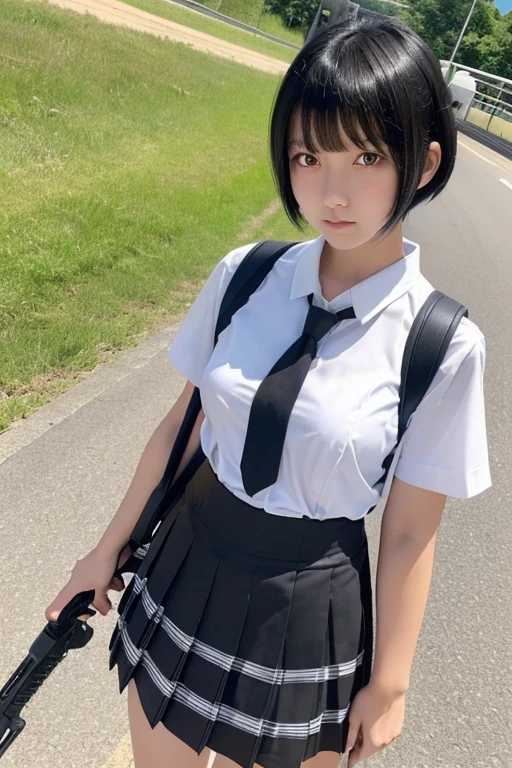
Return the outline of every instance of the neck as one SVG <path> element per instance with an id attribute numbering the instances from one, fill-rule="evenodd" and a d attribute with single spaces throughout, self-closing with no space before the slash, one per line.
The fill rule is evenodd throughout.
<path id="1" fill-rule="evenodd" d="M 341 250 L 335 248 L 325 241 L 321 256 L 319 271 L 320 280 L 331 282 L 331 290 L 327 291 L 332 294 L 332 282 L 337 283 L 338 293 L 349 289 L 404 257 L 403 244 L 403 227 L 400 223 L 393 231 L 378 240 L 369 242 L 350 250 Z"/>

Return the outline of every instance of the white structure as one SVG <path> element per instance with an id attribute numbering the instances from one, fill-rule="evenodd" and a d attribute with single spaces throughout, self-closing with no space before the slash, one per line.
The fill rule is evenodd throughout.
<path id="1" fill-rule="evenodd" d="M 454 63 L 453 67 L 457 70 L 457 76 L 464 72 L 469 73 L 476 84 L 476 92 L 470 105 L 490 115 L 487 127 L 488 131 L 489 125 L 494 116 L 512 122 L 512 80 L 491 74 L 477 69 Z M 449 62 L 442 60 L 440 62 L 443 72 L 447 71 Z M 464 87 L 468 87 L 468 80 L 462 82 Z M 496 94 L 490 96 L 490 91 Z"/>
<path id="2" fill-rule="evenodd" d="M 477 86 L 475 78 L 467 71 L 462 70 L 458 70 L 455 74 L 449 85 L 449 89 L 452 97 L 452 103 L 455 102 L 454 111 L 455 116 L 460 119 L 465 119 L 471 104 L 476 94 Z M 445 76 L 448 69 L 448 62 L 441 62 L 443 75 Z"/>

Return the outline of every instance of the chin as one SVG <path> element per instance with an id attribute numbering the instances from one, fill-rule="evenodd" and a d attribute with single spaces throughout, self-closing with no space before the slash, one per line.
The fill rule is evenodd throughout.
<path id="1" fill-rule="evenodd" d="M 322 232 L 322 234 L 330 246 L 338 250 L 351 250 L 361 246 L 368 242 L 370 240 L 359 232 L 355 231 L 351 232 L 341 230 L 337 232 L 336 231 Z"/>

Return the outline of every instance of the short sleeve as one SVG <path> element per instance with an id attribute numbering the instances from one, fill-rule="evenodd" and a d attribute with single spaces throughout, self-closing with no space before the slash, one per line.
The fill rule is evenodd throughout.
<path id="1" fill-rule="evenodd" d="M 212 353 L 217 319 L 223 296 L 237 267 L 254 244 L 249 244 L 229 252 L 215 267 L 200 291 L 182 323 L 178 332 L 169 349 L 169 359 L 179 372 L 196 386 L 200 385 L 203 374 Z"/>
<path id="2" fill-rule="evenodd" d="M 402 441 L 399 460 L 396 466 L 395 476 L 412 485 L 457 498 L 469 498 L 482 492 L 491 486 L 488 452 L 483 383 L 486 350 L 484 337 L 475 325 L 471 324 L 478 338 L 455 368 L 456 359 L 450 359 L 436 377 L 427 395 L 411 418 Z"/>

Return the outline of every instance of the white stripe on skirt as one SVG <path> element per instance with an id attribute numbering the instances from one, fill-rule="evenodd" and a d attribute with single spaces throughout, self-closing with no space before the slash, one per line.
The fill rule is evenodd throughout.
<path id="1" fill-rule="evenodd" d="M 340 724 L 347 717 L 348 707 L 342 710 L 327 710 L 309 722 L 295 723 L 279 723 L 253 717 L 223 704 L 214 704 L 197 695 L 180 683 L 168 680 L 162 674 L 147 651 L 142 651 L 136 648 L 132 642 L 124 625 L 120 630 L 125 653 L 130 663 L 135 666 L 139 661 L 147 671 L 155 685 L 168 699 L 172 698 L 210 720 L 222 722 L 257 736 L 269 736 L 273 738 L 282 738 L 305 739 L 312 734 L 318 733 L 324 723 Z"/>
<path id="2" fill-rule="evenodd" d="M 149 593 L 145 582 L 136 575 L 133 590 L 136 595 L 141 593 L 141 602 L 149 619 L 160 623 L 162 627 L 171 640 L 184 652 L 193 652 L 208 661 L 226 670 L 234 670 L 246 675 L 270 684 L 278 685 L 296 683 L 317 683 L 341 678 L 353 674 L 358 666 L 362 663 L 363 653 L 359 654 L 355 659 L 344 663 L 315 668 L 292 670 L 274 669 L 250 662 L 240 658 L 232 656 L 202 642 L 180 630 L 167 616 L 163 615 L 161 607 L 154 602 Z M 118 623 L 120 629 L 124 628 L 122 616 Z"/>

